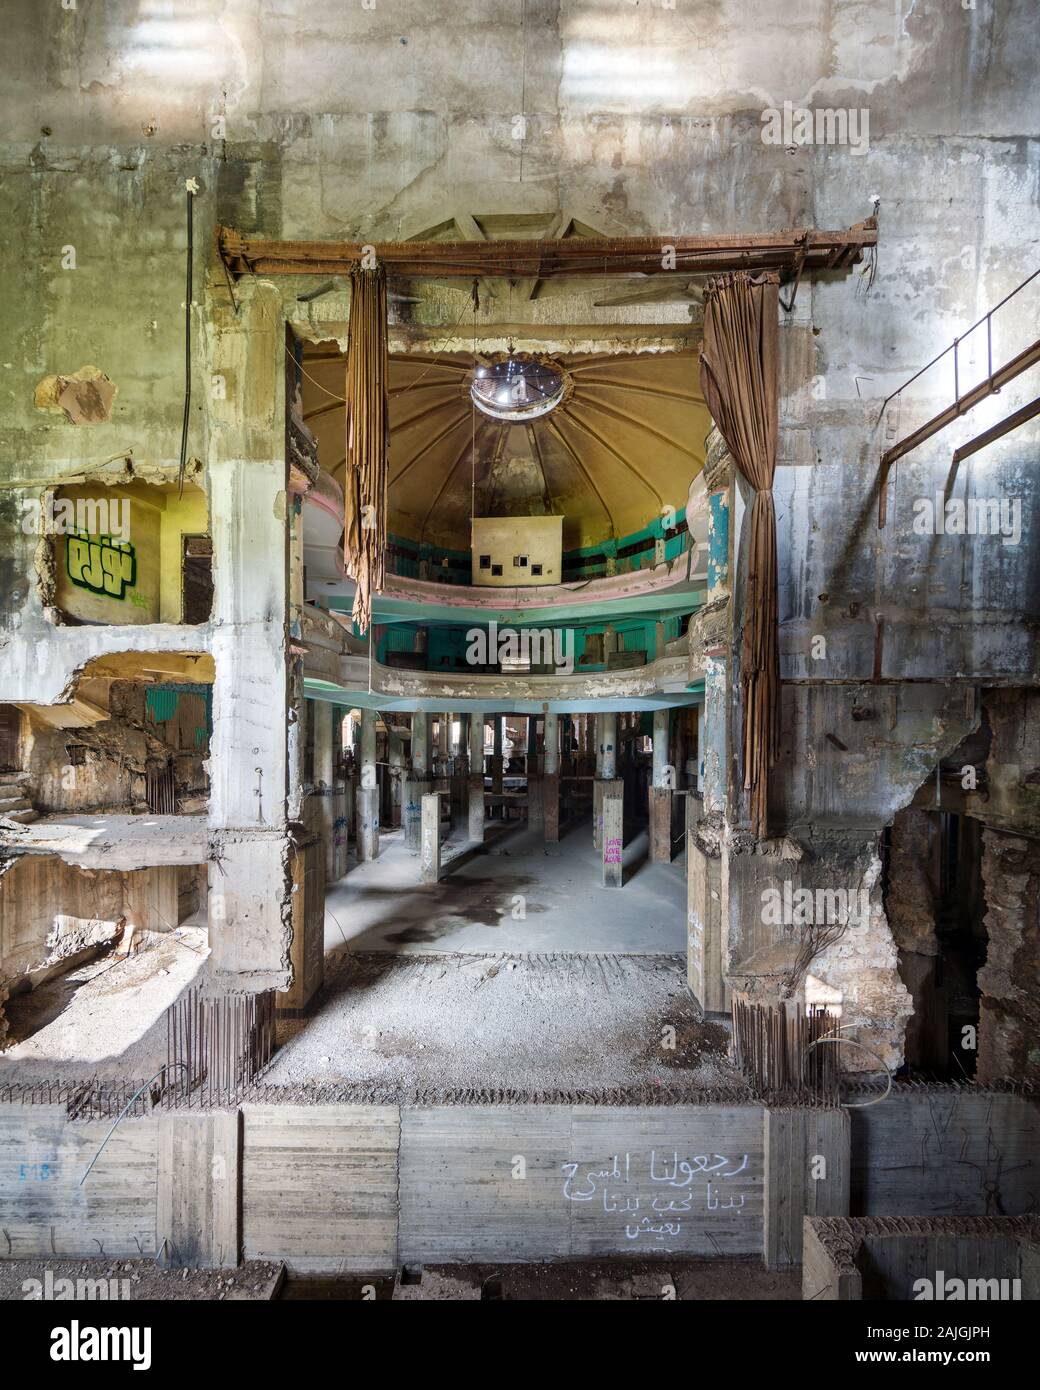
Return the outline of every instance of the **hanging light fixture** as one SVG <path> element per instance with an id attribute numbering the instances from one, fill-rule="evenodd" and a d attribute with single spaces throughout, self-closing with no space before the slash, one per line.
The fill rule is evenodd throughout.
<path id="1" fill-rule="evenodd" d="M 563 367 L 551 358 L 509 351 L 481 361 L 475 369 L 470 385 L 470 393 L 474 404 L 483 414 L 498 420 L 524 422 L 544 416 L 554 409 L 568 394 L 569 378 Z"/>

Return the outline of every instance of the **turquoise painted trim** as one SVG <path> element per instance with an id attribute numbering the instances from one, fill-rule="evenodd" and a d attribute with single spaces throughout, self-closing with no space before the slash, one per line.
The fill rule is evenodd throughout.
<path id="1" fill-rule="evenodd" d="M 414 651 L 416 631 L 424 630 L 427 635 L 427 671 L 434 673 L 455 672 L 457 662 L 464 659 L 476 624 L 450 623 L 424 624 L 407 622 L 384 626 L 376 651 L 376 660 L 385 665 L 388 652 Z M 626 652 L 644 652 L 651 662 L 656 656 L 656 618 L 637 617 L 632 619 L 622 619 L 615 624 L 621 651 Z M 607 624 L 597 622 L 592 624 L 574 624 L 567 627 L 566 632 L 573 635 L 573 655 L 583 674 L 607 670 L 605 663 L 587 663 L 583 661 L 590 636 L 602 634 Z M 663 619 L 665 642 L 671 642 L 680 635 L 681 615 L 674 615 Z M 518 632 L 538 625 L 532 624 L 516 624 Z M 487 623 L 479 625 L 483 632 L 487 627 Z"/>
<path id="2" fill-rule="evenodd" d="M 707 583 L 709 591 L 728 580 L 729 540 L 729 508 L 727 504 L 727 494 L 723 492 L 712 493 L 709 499 L 709 518 Z"/>
<path id="3" fill-rule="evenodd" d="M 467 699 L 452 699 L 450 704 L 452 713 L 485 712 L 541 715 L 548 704 L 548 712 L 565 714 L 638 711 L 649 711 L 665 708 L 693 707 L 703 703 L 703 691 L 699 699 L 694 695 L 664 695 L 652 697 L 594 698 L 543 701 L 538 699 L 519 700 Z M 438 713 L 445 709 L 445 697 L 423 697 L 417 700 L 347 689 L 327 682 L 305 680 L 305 694 L 307 698 L 321 700 L 350 708 L 367 708 L 392 711 L 416 711 Z"/>
<path id="4" fill-rule="evenodd" d="M 659 517 L 640 530 L 596 544 L 564 552 L 563 563 L 565 582 L 577 578 L 599 577 L 606 573 L 606 558 L 617 559 L 619 552 L 642 542 L 665 540 L 665 560 L 672 561 L 684 552 L 687 544 L 686 532 L 665 539 L 665 530 L 674 528 L 665 526 L 664 519 Z M 655 553 L 652 545 L 636 556 L 621 557 L 621 565 L 627 561 L 629 570 L 634 571 L 652 567 L 655 562 Z M 583 565 L 578 562 L 600 555 L 604 556 L 604 562 L 596 565 Z M 685 508 L 676 510 L 675 525 L 681 525 L 685 520 Z"/>
<path id="5" fill-rule="evenodd" d="M 485 626 L 494 619 L 500 626 L 525 627 L 560 625 L 586 619 L 588 625 L 605 625 L 617 617 L 628 616 L 655 620 L 660 616 L 692 613 L 705 601 L 704 588 L 683 588 L 652 594 L 592 602 L 586 601 L 562 602 L 528 609 L 452 606 L 394 598 L 386 595 L 374 595 L 373 600 L 373 622 L 378 623 L 393 621 L 409 621 L 422 624 L 432 622 L 453 625 Z M 352 599 L 334 594 L 328 601 L 329 609 L 340 612 L 351 611 Z"/>

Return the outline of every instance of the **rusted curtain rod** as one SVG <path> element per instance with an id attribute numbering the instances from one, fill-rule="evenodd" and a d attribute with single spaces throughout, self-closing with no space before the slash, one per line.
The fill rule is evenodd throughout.
<path id="1" fill-rule="evenodd" d="M 390 274 L 415 278 L 469 278 L 488 275 L 537 279 L 604 274 L 717 273 L 741 269 L 757 271 L 768 269 L 809 272 L 844 269 L 860 261 L 865 249 L 877 245 L 876 219 L 870 218 L 843 231 L 797 229 L 765 234 L 685 237 L 571 238 L 560 240 L 491 240 L 480 242 L 382 242 L 261 241 L 225 226 L 217 226 L 217 252 L 231 276 L 294 274 L 348 274 L 368 250 Z"/>

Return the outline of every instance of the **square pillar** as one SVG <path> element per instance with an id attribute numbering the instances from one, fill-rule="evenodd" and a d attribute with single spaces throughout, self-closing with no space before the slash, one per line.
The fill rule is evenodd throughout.
<path id="1" fill-rule="evenodd" d="M 559 775 L 547 773 L 543 780 L 542 793 L 544 825 L 544 838 L 547 843 L 559 843 L 560 782 Z"/>
<path id="2" fill-rule="evenodd" d="M 618 888 L 622 886 L 623 832 L 623 783 L 619 780 L 604 784 L 605 790 L 602 800 L 602 815 L 603 819 L 601 859 L 603 887 Z"/>
<path id="3" fill-rule="evenodd" d="M 279 1013 L 289 1016 L 299 1016 L 305 1013 L 324 980 L 325 848 L 319 835 L 305 834 L 295 839 L 290 861 L 293 890 L 291 898 L 292 936 L 290 955 L 293 971 L 293 983 L 290 989 L 277 995 L 276 1006 Z"/>
<path id="4" fill-rule="evenodd" d="M 357 795 L 358 811 L 357 848 L 359 862 L 365 862 L 379 858 L 379 793 L 376 762 L 376 711 L 365 708 L 362 712 L 361 741 L 361 780 Z"/>
<path id="5" fill-rule="evenodd" d="M 723 974 L 722 949 L 723 938 L 722 857 L 709 855 L 696 839 L 697 803 L 693 797 L 687 796 L 687 978 L 689 988 L 705 1013 L 728 1013 L 730 1008 L 730 991 Z"/>
<path id="6" fill-rule="evenodd" d="M 503 775 L 504 763 L 503 752 L 504 730 L 504 716 L 496 713 L 493 717 L 494 736 L 493 753 L 491 764 L 492 790 L 493 794 L 501 796 L 503 790 Z"/>
<path id="7" fill-rule="evenodd" d="M 375 860 L 379 855 L 379 817 L 378 788 L 360 786 L 357 792 L 357 855 L 360 862 Z"/>
<path id="8" fill-rule="evenodd" d="M 468 840 L 483 844 L 485 817 L 484 746 L 485 722 L 483 712 L 473 712 L 470 723 L 469 734 L 468 826 Z"/>
<path id="9" fill-rule="evenodd" d="M 391 814 L 390 823 L 392 828 L 400 827 L 402 823 L 402 806 L 404 774 L 403 732 L 399 729 L 390 729 L 388 733 L 388 759 L 391 784 Z"/>
<path id="10" fill-rule="evenodd" d="M 402 816 L 406 848 L 413 853 L 419 853 L 421 841 L 421 804 L 423 795 L 429 786 L 428 780 L 416 780 L 414 775 L 405 780 L 402 804 Z"/>
<path id="11" fill-rule="evenodd" d="M 538 830 L 544 829 L 543 781 L 541 777 L 529 774 L 527 781 L 527 818 L 528 828 Z"/>
<path id="12" fill-rule="evenodd" d="M 805 1216 L 849 1216 L 851 1162 L 850 1157 L 851 1123 L 848 1111 L 805 1107 L 770 1108 L 764 1111 L 764 1146 L 765 1152 L 764 1195 L 763 1260 L 767 1269 L 778 1270 L 801 1264 L 803 1251 L 803 1229 Z"/>
<path id="13" fill-rule="evenodd" d="M 624 783 L 622 779 L 596 779 L 593 783 L 593 809 L 594 831 L 594 845 L 596 849 L 602 850 L 603 844 L 603 833 L 604 803 L 607 796 L 616 795 L 623 798 Z"/>
<path id="14" fill-rule="evenodd" d="M 649 792 L 649 823 L 650 861 L 656 863 L 670 863 L 672 858 L 671 829 L 673 793 L 669 788 L 650 787 Z"/>
<path id="15" fill-rule="evenodd" d="M 215 331 L 208 336 L 207 371 L 227 381 L 229 389 L 220 398 L 210 396 L 207 476 L 213 543 L 214 598 L 210 632 L 215 668 L 208 821 L 212 845 L 220 860 L 209 867 L 210 965 L 215 978 L 233 987 L 254 991 L 285 988 L 289 982 L 290 891 L 289 856 L 290 600 L 290 531 L 300 524 L 289 495 L 286 455 L 285 328 L 280 291 L 260 281 L 244 287 L 238 313 L 219 311 Z"/>
<path id="16" fill-rule="evenodd" d="M 156 1198 L 156 1226 L 157 1262 L 166 1268 L 235 1268 L 239 1262 L 241 1240 L 240 1199 L 241 1111 L 198 1113 L 162 1110 L 158 1119 L 158 1148 Z"/>
<path id="17" fill-rule="evenodd" d="M 421 804 L 421 834 L 420 879 L 423 884 L 436 884 L 440 877 L 441 850 L 440 837 L 441 833 L 440 822 L 441 809 L 439 793 L 424 793 Z"/>

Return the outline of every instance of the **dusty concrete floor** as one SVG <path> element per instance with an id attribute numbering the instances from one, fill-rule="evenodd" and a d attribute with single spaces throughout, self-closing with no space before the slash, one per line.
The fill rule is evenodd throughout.
<path id="1" fill-rule="evenodd" d="M 349 945 L 355 951 L 536 953 L 627 954 L 684 952 L 686 943 L 685 862 L 662 865 L 648 863 L 646 830 L 632 835 L 624 849 L 625 884 L 620 890 L 601 887 L 599 853 L 593 848 L 590 818 L 566 828 L 560 844 L 546 846 L 540 832 L 529 832 L 522 824 L 488 825 L 483 849 L 468 844 L 458 831 L 442 854 L 442 880 L 435 886 L 419 885 L 419 857 L 406 849 L 401 831 L 382 834 L 380 858 L 351 868 L 346 876 L 328 889 L 326 901 L 326 950 Z"/>
<path id="2" fill-rule="evenodd" d="M 558 1095 L 599 1100 L 598 1092 L 622 1088 L 687 1088 L 698 1091 L 744 1086 L 726 1057 L 727 1029 L 704 1019 L 686 986 L 684 957 L 672 955 L 392 954 L 387 952 L 341 953 L 328 958 L 326 988 L 311 1019 L 283 1029 L 284 1042 L 264 1080 L 274 1086 L 354 1084 L 358 1099 L 412 1099 L 416 1093 L 433 1104 L 446 1091 L 473 1091 L 469 1099 L 546 1100 Z"/>
<path id="3" fill-rule="evenodd" d="M 559 845 L 549 847 L 523 826 L 491 827 L 483 850 L 455 843 L 456 866 L 433 888 L 417 884 L 418 859 L 405 848 L 401 831 L 384 837 L 381 859 L 352 869 L 330 892 L 326 922 L 326 984 L 310 1018 L 279 1023 L 280 1048 L 263 1082 L 292 1096 L 321 1086 L 348 1087 L 356 1100 L 434 1100 L 464 1091 L 473 1101 L 568 1098 L 604 1100 L 603 1092 L 696 1092 L 743 1089 L 743 1081 L 726 1060 L 727 1034 L 717 1023 L 705 1022 L 685 983 L 685 886 L 683 866 L 646 863 L 646 835 L 635 835 L 625 848 L 626 884 L 620 891 L 601 888 L 589 819 L 575 824 Z M 166 1060 L 165 1007 L 204 972 L 205 937 L 182 927 L 175 936 L 156 935 L 140 955 L 122 963 L 108 955 L 7 1006 L 16 1043 L 0 1057 L 0 1082 L 69 1079 L 146 1079 Z"/>

